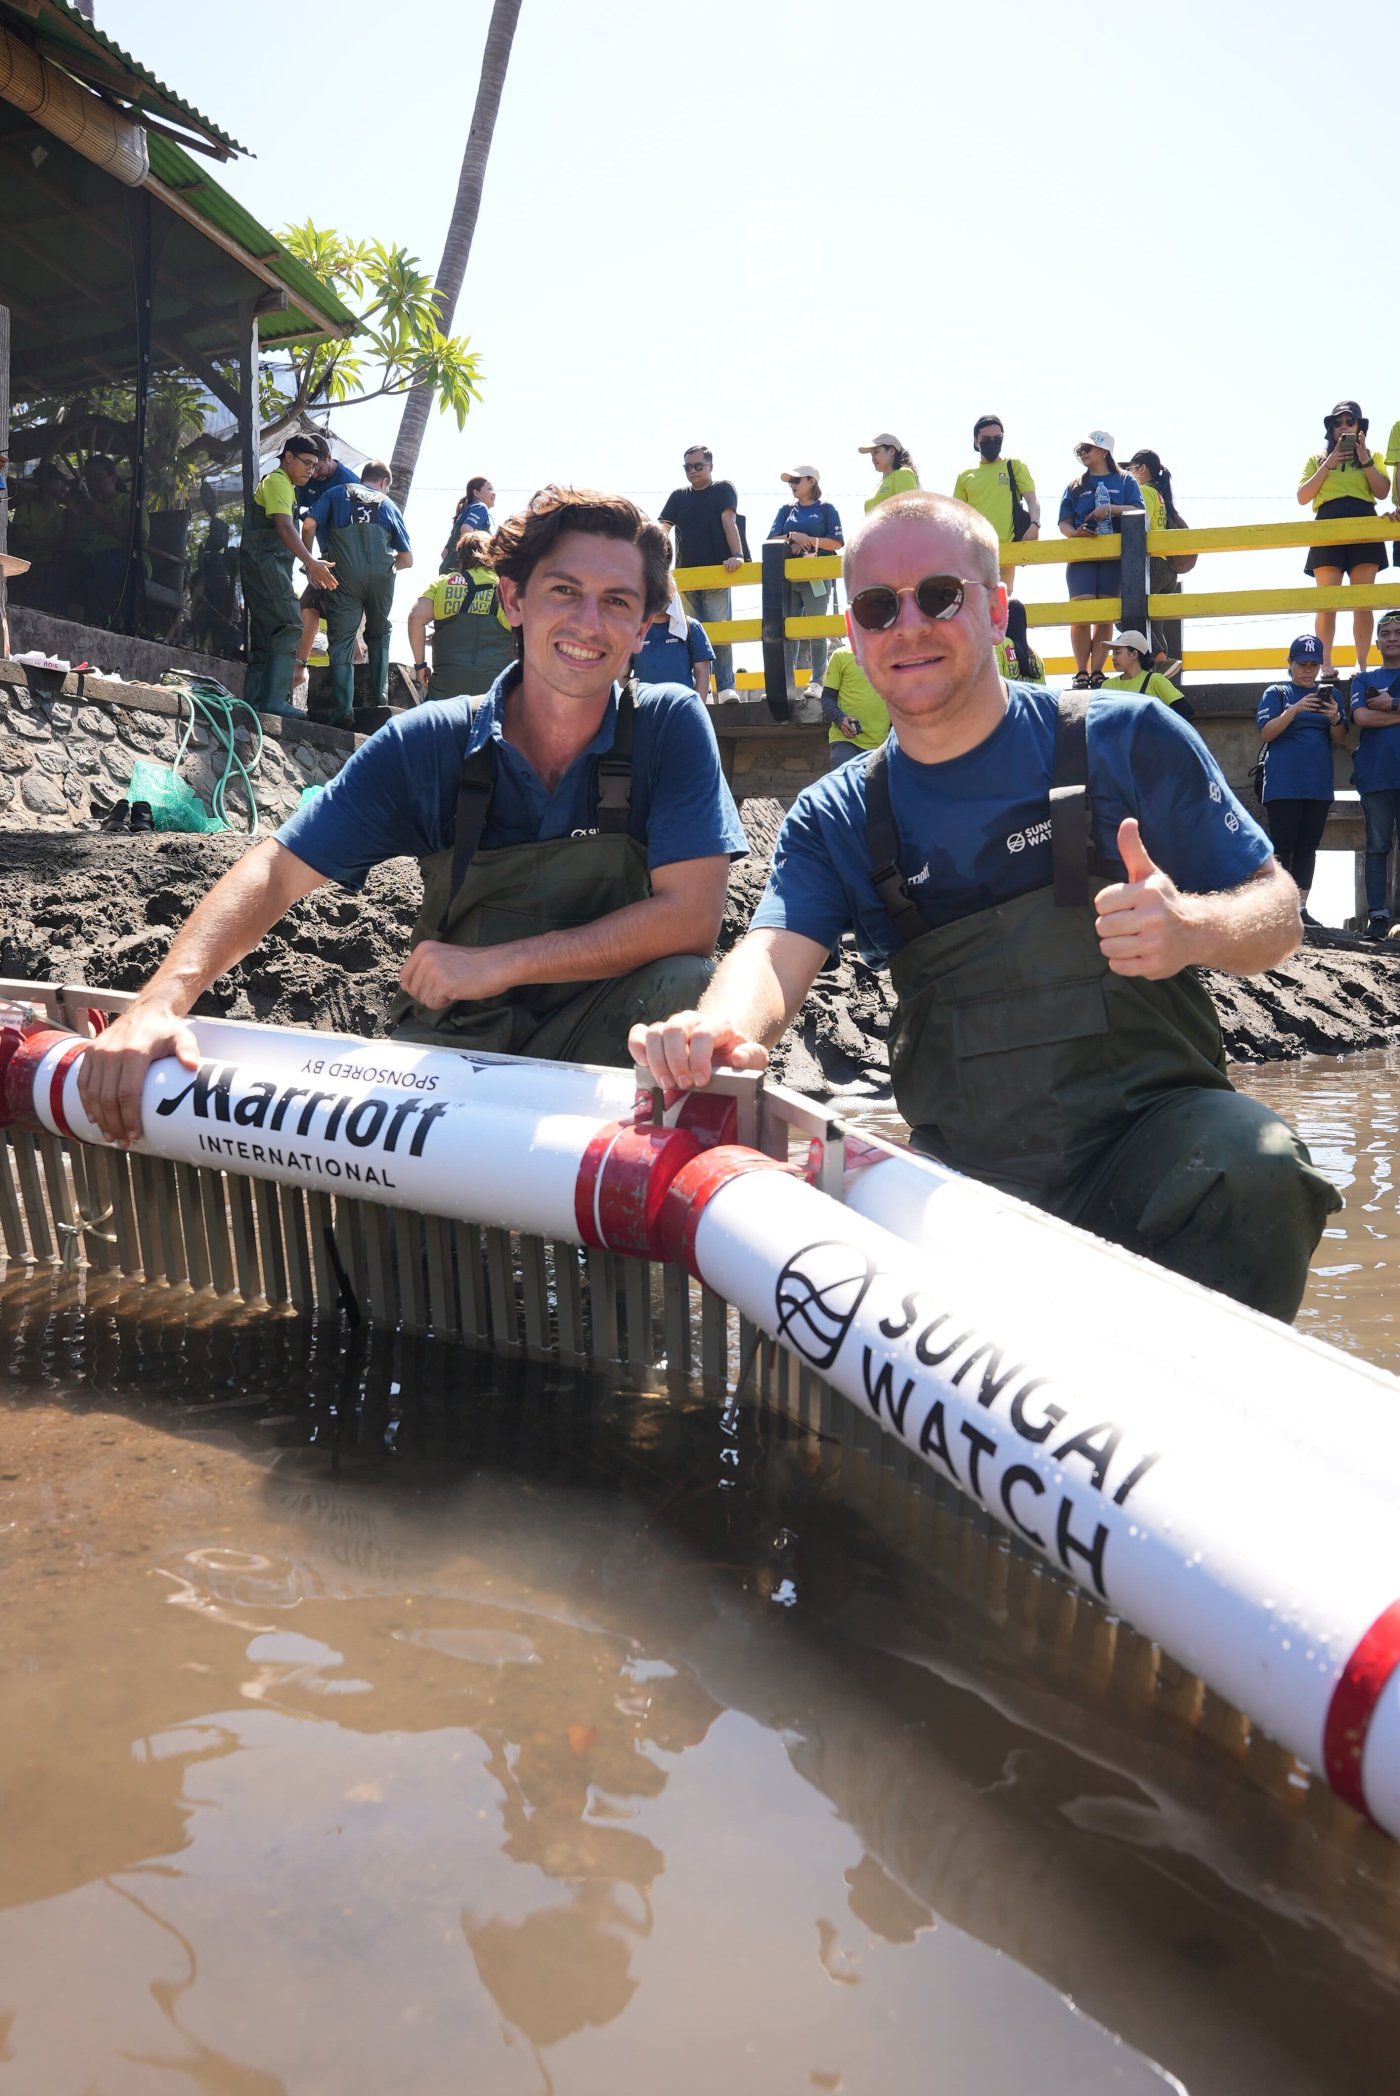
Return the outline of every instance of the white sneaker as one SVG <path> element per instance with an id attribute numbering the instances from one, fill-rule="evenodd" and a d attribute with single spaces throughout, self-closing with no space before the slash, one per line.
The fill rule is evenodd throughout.
<path id="1" fill-rule="evenodd" d="M 720 702 L 738 701 L 741 695 L 735 687 L 726 687 L 718 691 L 717 697 Z"/>

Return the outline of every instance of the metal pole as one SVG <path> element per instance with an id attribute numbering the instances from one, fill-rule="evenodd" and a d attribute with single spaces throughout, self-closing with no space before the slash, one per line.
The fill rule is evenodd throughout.
<path id="1" fill-rule="evenodd" d="M 1146 516 L 1144 511 L 1127 511 L 1120 519 L 1122 547 L 1120 627 L 1127 630 L 1149 631 L 1148 613 L 1149 575 L 1146 541 Z"/>
<path id="2" fill-rule="evenodd" d="M 250 509 L 258 479 L 260 421 L 258 405 L 259 340 L 254 302 L 246 299 L 237 307 L 238 426 L 239 450 L 244 510 Z"/>
<path id="3" fill-rule="evenodd" d="M 775 720 L 786 723 L 792 716 L 793 692 L 789 679 L 785 647 L 786 590 L 785 565 L 789 555 L 787 538 L 766 540 L 762 550 L 761 640 L 765 695 L 770 713 Z"/>
<path id="4" fill-rule="evenodd" d="M 8 452 L 10 392 L 10 315 L 8 307 L 0 303 L 0 453 Z M 8 505 L 8 466 L 5 470 L 6 485 L 0 496 L 0 553 L 7 551 Z M 0 631 L 7 635 L 7 587 L 4 574 L 0 569 Z"/>

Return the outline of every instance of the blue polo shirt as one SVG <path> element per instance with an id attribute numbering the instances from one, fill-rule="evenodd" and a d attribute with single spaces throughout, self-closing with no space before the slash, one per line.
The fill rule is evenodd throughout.
<path id="1" fill-rule="evenodd" d="M 891 799 L 905 881 L 931 923 L 950 923 L 1050 884 L 1049 798 L 1053 768 L 1056 700 L 1045 687 L 1010 682 L 1007 714 L 982 745 L 943 764 L 918 763 L 901 751 L 893 733 L 888 744 Z M 1115 843 L 1120 822 L 1137 816 L 1148 852 L 1183 890 L 1204 893 L 1237 887 L 1270 861 L 1272 842 L 1233 794 L 1204 743 L 1167 708 L 1133 699 L 1097 699 L 1088 711 L 1087 748 L 1096 848 L 1109 878 L 1124 878 Z M 752 921 L 754 928 L 786 928 L 829 948 L 850 927 L 865 958 L 878 966 L 904 943 L 876 898 L 866 837 L 865 763 L 855 759 L 800 792 L 779 832 L 769 884 Z"/>
<path id="2" fill-rule="evenodd" d="M 687 637 L 683 640 L 673 635 L 665 623 L 653 624 L 643 646 L 632 659 L 632 672 L 640 683 L 693 685 L 693 670 L 695 663 L 706 662 L 714 664 L 715 652 L 700 622 L 692 619 L 688 621 Z"/>
<path id="3" fill-rule="evenodd" d="M 387 495 L 352 480 L 347 483 L 337 483 L 320 493 L 308 512 L 315 522 L 317 539 L 323 553 L 328 549 L 330 531 L 375 522 L 386 532 L 393 551 L 411 551 L 411 546 L 402 513 Z"/>
<path id="4" fill-rule="evenodd" d="M 1084 525 L 1100 502 L 1100 490 L 1105 491 L 1109 503 L 1140 509 L 1144 507 L 1142 490 L 1134 477 L 1122 473 L 1097 475 L 1077 492 L 1073 486 L 1066 487 L 1061 499 L 1059 517 L 1060 524 L 1071 522 L 1077 527 Z M 1113 530 L 1118 530 L 1119 520 L 1113 520 Z M 1094 557 L 1086 548 L 1086 558 Z"/>
<path id="5" fill-rule="evenodd" d="M 1278 738 L 1263 746 L 1264 778 L 1263 803 L 1284 799 L 1307 799 L 1331 802 L 1334 797 L 1333 748 L 1329 722 L 1320 714 L 1301 712 Z M 1315 696 L 1317 687 L 1300 687 L 1290 681 L 1266 689 L 1257 707 L 1256 724 L 1260 729 L 1300 698 Z"/>
<path id="6" fill-rule="evenodd" d="M 315 503 L 324 493 L 337 486 L 349 486 L 357 484 L 357 477 L 354 471 L 336 460 L 327 476 L 314 478 L 297 491 L 297 512 L 299 517 L 310 513 Z"/>
<path id="7" fill-rule="evenodd" d="M 1361 793 L 1400 790 L 1400 714 L 1394 724 L 1381 728 L 1361 728 L 1354 763 L 1354 784 Z M 1389 694 L 1393 685 L 1400 697 L 1400 671 L 1377 665 L 1352 677 L 1349 693 L 1349 709 L 1364 704 L 1369 693 Z"/>
<path id="8" fill-rule="evenodd" d="M 497 679 L 485 705 L 466 697 L 433 702 L 397 716 L 365 740 L 339 774 L 278 829 L 278 841 L 324 877 L 358 890 L 373 866 L 391 858 L 429 856 L 453 844 L 458 789 L 466 756 L 493 737 L 497 744 L 497 780 L 481 842 L 482 850 L 563 838 L 596 825 L 597 758 L 611 748 L 616 724 L 616 689 L 596 735 L 551 793 L 523 755 L 503 736 L 504 700 L 523 672 L 514 664 Z M 698 857 L 747 855 L 747 843 L 727 784 L 709 717 L 693 689 L 641 684 L 634 716 L 630 833 L 646 844 L 649 870 Z"/>
<path id="9" fill-rule="evenodd" d="M 779 509 L 768 534 L 769 538 L 783 536 L 796 532 L 819 538 L 831 537 L 844 544 L 843 532 L 838 512 L 833 505 L 825 502 L 805 504 L 794 502 Z"/>

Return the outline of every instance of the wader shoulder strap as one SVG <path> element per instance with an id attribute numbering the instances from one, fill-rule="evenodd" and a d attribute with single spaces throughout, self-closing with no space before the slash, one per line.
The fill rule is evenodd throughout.
<path id="1" fill-rule="evenodd" d="M 446 940 L 452 906 L 462 886 L 483 834 L 496 781 L 497 757 L 494 736 L 489 736 L 483 745 L 469 754 L 464 763 L 458 790 L 454 821 L 452 874 L 437 935 L 440 940 Z M 490 709 L 490 694 L 475 701 L 471 709 L 473 732 L 484 708 Z"/>
<path id="2" fill-rule="evenodd" d="M 929 928 L 915 901 L 910 897 L 898 864 L 898 842 L 888 781 L 886 745 L 871 751 L 865 763 L 866 811 L 866 840 L 873 871 L 873 884 L 879 902 L 905 943 L 915 940 Z"/>
<path id="3" fill-rule="evenodd" d="M 609 751 L 599 758 L 597 768 L 597 828 L 601 834 L 619 834 L 627 831 L 630 814 L 632 771 L 632 755 L 636 686 L 635 679 L 629 679 L 619 696 L 613 744 Z"/>
<path id="4" fill-rule="evenodd" d="M 1092 806 L 1088 790 L 1087 741 L 1088 694 L 1064 693 L 1058 696 L 1050 806 L 1053 895 L 1055 907 L 1082 907 L 1089 903 L 1089 875 L 1093 853 Z"/>

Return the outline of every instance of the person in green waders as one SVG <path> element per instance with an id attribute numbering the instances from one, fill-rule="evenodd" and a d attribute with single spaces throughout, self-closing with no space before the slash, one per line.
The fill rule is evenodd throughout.
<path id="1" fill-rule="evenodd" d="M 362 466 L 358 480 L 331 482 L 312 500 L 301 527 L 307 541 L 314 530 L 325 560 L 334 568 L 338 588 L 327 603 L 326 616 L 333 707 L 331 725 L 344 728 L 353 726 L 355 643 L 363 619 L 371 706 L 387 704 L 392 609 L 396 571 L 412 565 L 411 545 L 402 513 L 389 497 L 390 468 L 373 460 Z"/>
<path id="2" fill-rule="evenodd" d="M 731 860 L 747 850 L 707 712 L 694 690 L 620 681 L 671 586 L 668 540 L 626 497 L 550 487 L 499 528 L 492 546 L 504 607 L 518 638 L 518 656 L 485 697 L 448 699 L 399 713 L 362 743 L 340 773 L 280 828 L 230 867 L 177 933 L 165 960 L 131 1005 L 84 1053 L 79 1083 L 85 1107 L 111 1141 L 140 1135 L 140 1089 L 150 1059 L 173 1054 L 195 1069 L 199 1052 L 184 1018 L 207 986 L 238 962 L 297 900 L 331 880 L 358 890 L 375 863 L 406 855 L 420 860 L 425 894 L 389 1022 L 395 1036 L 442 1045 L 602 1063 L 625 1063 L 630 1026 L 695 1002 L 710 977 Z"/>
<path id="3" fill-rule="evenodd" d="M 244 698 L 260 712 L 282 716 L 296 712 L 290 697 L 301 630 L 301 613 L 292 581 L 293 563 L 300 561 L 313 585 L 334 592 L 337 580 L 329 563 L 313 555 L 293 524 L 298 492 L 311 478 L 320 456 L 314 439 L 295 435 L 285 442 L 277 466 L 261 480 L 244 515 L 238 568 L 249 625 L 248 662 L 244 685 Z"/>
<path id="4" fill-rule="evenodd" d="M 803 790 L 781 826 L 771 879 L 746 936 L 726 959 L 699 1006 L 633 1032 L 633 1054 L 668 1089 L 705 1084 L 716 1065 L 761 1069 L 842 932 L 851 927 L 867 960 L 888 963 L 897 1006 L 889 1043 L 893 1092 L 917 1146 L 943 1162 L 1278 1318 L 1291 1319 L 1303 1294 L 1310 1254 L 1340 1198 L 1283 1120 L 1230 1087 L 1217 1017 L 1197 967 L 1256 973 L 1282 961 L 1302 940 L 1297 890 L 1201 741 L 1165 707 L 1002 680 L 993 655 L 1007 622 L 994 533 L 983 518 L 952 498 L 911 492 L 880 505 L 847 548 L 848 626 L 856 657 L 890 711 L 888 743 Z"/>
<path id="5" fill-rule="evenodd" d="M 455 568 L 428 582 L 407 616 L 416 679 L 425 697 L 431 700 L 485 693 L 516 656 L 515 632 L 502 607 L 496 575 L 488 563 L 489 534 L 467 526 L 459 535 Z M 427 657 L 429 624 L 432 628 L 430 665 Z"/>

